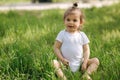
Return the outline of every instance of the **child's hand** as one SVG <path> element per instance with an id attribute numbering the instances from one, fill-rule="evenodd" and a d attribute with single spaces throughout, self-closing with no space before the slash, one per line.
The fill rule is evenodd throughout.
<path id="1" fill-rule="evenodd" d="M 87 63 L 85 62 L 83 62 L 81 69 L 84 73 L 85 72 L 87 68 Z"/>
<path id="2" fill-rule="evenodd" d="M 69 61 L 68 60 L 64 58 L 63 60 L 62 58 L 62 62 L 63 64 L 68 66 L 69 65 Z"/>

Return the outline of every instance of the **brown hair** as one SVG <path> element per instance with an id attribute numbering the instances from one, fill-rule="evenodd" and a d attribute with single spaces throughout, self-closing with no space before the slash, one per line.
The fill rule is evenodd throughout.
<path id="1" fill-rule="evenodd" d="M 83 13 L 80 9 L 79 7 L 78 9 L 78 3 L 76 2 L 77 3 L 73 3 L 73 6 L 69 8 L 65 11 L 63 19 L 64 18 L 65 20 L 66 16 L 69 16 L 67 15 L 72 14 L 76 12 L 74 11 L 78 11 L 80 15 L 80 23 L 83 24 L 84 22 L 84 17 Z M 79 30 L 81 30 L 80 28 Z M 81 26 L 80 25 L 80 27 L 81 27 Z"/>

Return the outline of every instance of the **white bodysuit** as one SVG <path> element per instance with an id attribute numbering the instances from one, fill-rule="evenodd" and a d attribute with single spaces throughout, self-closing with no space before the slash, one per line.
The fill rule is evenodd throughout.
<path id="1" fill-rule="evenodd" d="M 69 61 L 69 65 L 72 72 L 76 72 L 79 68 L 82 62 L 83 58 L 83 45 L 89 43 L 89 40 L 85 33 L 80 31 L 81 32 L 70 33 L 65 30 L 62 30 L 58 35 L 56 39 L 57 40 L 61 42 L 62 43 L 61 50 L 63 57 L 67 59 Z"/>

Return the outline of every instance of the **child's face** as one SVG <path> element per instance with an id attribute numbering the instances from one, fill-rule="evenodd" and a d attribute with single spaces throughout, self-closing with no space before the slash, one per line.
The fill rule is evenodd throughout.
<path id="1" fill-rule="evenodd" d="M 66 28 L 67 31 L 69 32 L 73 32 L 78 31 L 78 29 L 80 26 L 80 14 L 76 13 L 72 14 L 70 14 L 65 17 L 64 21 Z"/>

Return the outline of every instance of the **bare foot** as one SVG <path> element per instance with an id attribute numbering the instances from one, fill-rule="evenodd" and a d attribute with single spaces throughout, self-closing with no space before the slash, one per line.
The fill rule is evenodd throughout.
<path id="1" fill-rule="evenodd" d="M 63 80 L 67 80 L 66 76 L 65 78 L 64 76 Z"/>
<path id="2" fill-rule="evenodd" d="M 92 79 L 89 75 L 88 73 L 84 73 L 82 77 L 82 80 L 92 80 Z"/>

